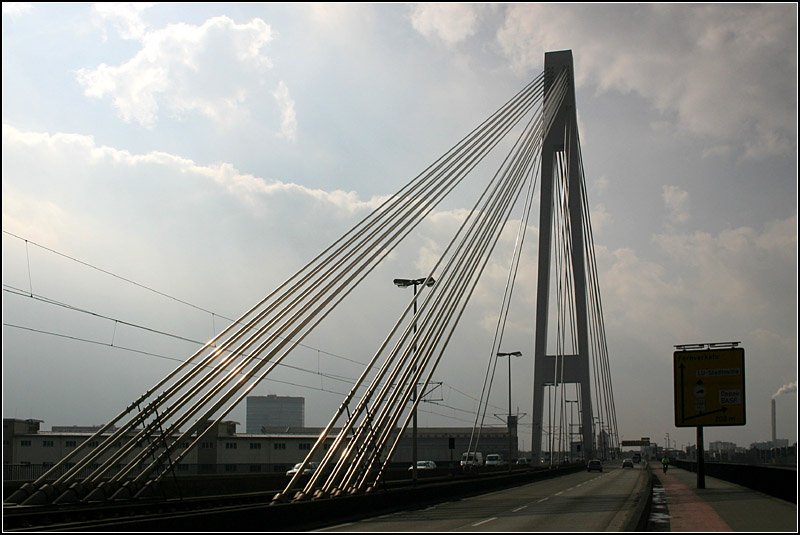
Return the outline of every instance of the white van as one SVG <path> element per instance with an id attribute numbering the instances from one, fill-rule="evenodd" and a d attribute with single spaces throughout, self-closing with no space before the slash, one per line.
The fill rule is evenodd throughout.
<path id="1" fill-rule="evenodd" d="M 460 461 L 461 466 L 483 466 L 484 462 L 483 456 L 481 452 L 465 452 L 462 454 L 461 463 Z"/>

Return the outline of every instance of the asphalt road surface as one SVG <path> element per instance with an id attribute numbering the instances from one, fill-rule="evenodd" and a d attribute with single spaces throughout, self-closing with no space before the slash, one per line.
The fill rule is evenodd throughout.
<path id="1" fill-rule="evenodd" d="M 502 532 L 528 531 L 543 532 L 572 531 L 622 531 L 625 523 L 634 508 L 637 483 L 643 467 L 636 464 L 634 468 L 621 468 L 621 460 L 605 463 L 603 472 L 581 472 L 477 496 L 442 503 L 422 509 L 399 512 L 350 523 L 342 524 L 319 530 L 354 532 L 362 531 L 429 532 L 451 531 Z"/>

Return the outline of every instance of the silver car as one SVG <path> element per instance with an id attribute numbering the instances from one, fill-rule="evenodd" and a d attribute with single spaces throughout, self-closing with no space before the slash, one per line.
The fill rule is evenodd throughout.
<path id="1" fill-rule="evenodd" d="M 417 470 L 433 470 L 437 468 L 436 462 L 432 461 L 426 461 L 417 461 Z M 408 468 L 408 470 L 413 470 L 413 465 Z"/>
<path id="2" fill-rule="evenodd" d="M 319 464 L 318 462 L 309 462 L 303 470 L 302 475 L 307 475 L 311 474 L 315 471 Z M 294 467 L 286 472 L 286 476 L 293 476 L 302 468 L 303 462 L 294 465 Z"/>

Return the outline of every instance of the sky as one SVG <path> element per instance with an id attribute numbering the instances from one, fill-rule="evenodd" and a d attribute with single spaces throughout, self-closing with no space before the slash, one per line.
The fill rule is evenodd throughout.
<path id="1" fill-rule="evenodd" d="M 770 401 L 776 399 L 777 437 L 797 441 L 797 4 L 544 4 L 2 3 L 3 417 L 42 419 L 42 426 L 104 424 L 212 337 L 404 185 L 542 71 L 545 51 L 573 50 L 578 120 L 620 439 L 646 438 L 677 447 L 695 443 L 695 429 L 674 427 L 672 359 L 676 344 L 737 341 L 745 351 L 747 425 L 706 428 L 705 440 L 748 444 L 770 440 Z M 291 356 L 295 369 L 279 369 L 252 392 L 306 397 L 306 425 L 325 425 L 352 379 L 370 356 L 412 296 L 391 280 L 425 276 L 488 176 L 484 173 L 442 205 Z M 505 235 L 433 379 L 441 384 L 420 407 L 419 426 L 470 426 L 487 366 L 514 239 Z M 502 347 L 524 354 L 513 363 L 512 403 L 521 416 L 522 449 L 530 448 L 537 218 L 533 217 Z M 488 424 L 500 425 L 508 393 L 502 361 L 491 395 Z M 244 428 L 245 414 L 240 407 L 229 415 Z"/>

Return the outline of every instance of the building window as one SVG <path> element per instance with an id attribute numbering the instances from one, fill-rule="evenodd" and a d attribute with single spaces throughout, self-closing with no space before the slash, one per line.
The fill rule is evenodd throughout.
<path id="1" fill-rule="evenodd" d="M 286 444 L 284 443 L 274 443 L 273 445 L 275 450 L 285 450 L 286 448 Z"/>
<path id="2" fill-rule="evenodd" d="M 54 441 L 52 440 L 43 440 L 42 444 L 44 448 L 45 447 L 54 447 Z"/>
<path id="3" fill-rule="evenodd" d="M 200 447 L 202 449 L 212 449 L 214 448 L 214 444 L 215 443 L 206 441 L 207 442 L 201 442 Z"/>
<path id="4" fill-rule="evenodd" d="M 189 470 L 189 466 L 186 464 L 178 464 L 177 467 L 177 471 L 182 472 L 186 472 Z"/>
<path id="5" fill-rule="evenodd" d="M 236 472 L 237 470 L 237 468 L 235 464 L 226 464 L 225 467 L 225 471 L 228 472 Z"/>
<path id="6" fill-rule="evenodd" d="M 311 448 L 311 443 L 299 443 L 298 446 L 299 450 L 304 451 L 309 451 Z"/>
<path id="7" fill-rule="evenodd" d="M 74 440 L 68 440 L 66 441 L 65 442 L 65 446 L 68 447 L 76 447 L 76 441 Z"/>
<path id="8" fill-rule="evenodd" d="M 237 443 L 233 442 L 227 442 L 225 446 L 226 449 L 237 449 Z"/>
<path id="9" fill-rule="evenodd" d="M 253 450 L 260 450 L 262 446 L 262 444 L 260 443 L 252 443 L 251 441 L 250 445 L 250 449 Z"/>
<path id="10" fill-rule="evenodd" d="M 99 445 L 98 441 L 94 440 L 88 443 L 88 445 L 90 448 L 94 448 L 98 446 Z"/>
<path id="11" fill-rule="evenodd" d="M 22 447 L 30 447 L 31 445 L 31 441 L 29 440 L 22 440 L 20 443 Z"/>
<path id="12" fill-rule="evenodd" d="M 55 463 L 51 462 L 42 462 L 42 468 L 45 469 L 49 469 L 53 467 Z"/>
<path id="13" fill-rule="evenodd" d="M 261 465 L 257 464 L 252 464 L 251 463 L 249 472 L 261 472 Z"/>

